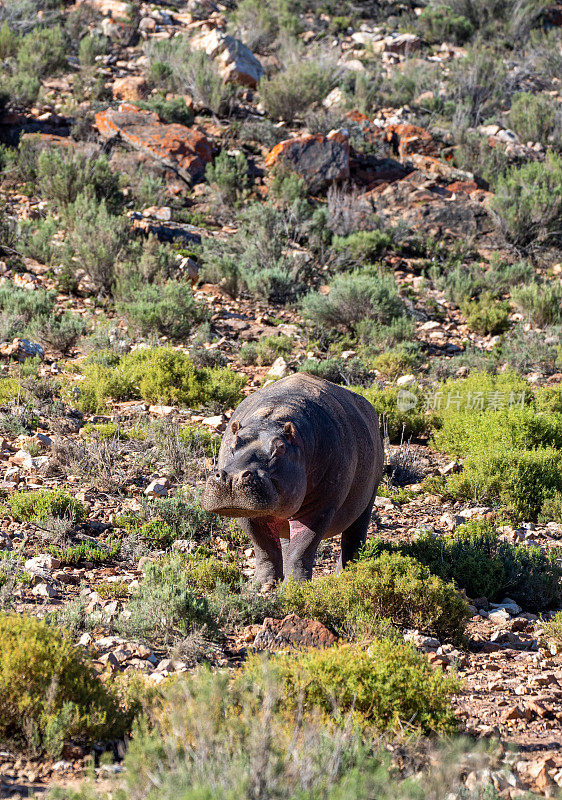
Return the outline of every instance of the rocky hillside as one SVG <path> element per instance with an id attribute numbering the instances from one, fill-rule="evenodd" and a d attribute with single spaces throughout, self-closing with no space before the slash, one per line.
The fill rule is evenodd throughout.
<path id="1" fill-rule="evenodd" d="M 219 798 L 424 798 L 437 800 L 560 796 L 562 776 L 562 5 L 550 0 L 267 0 L 159 2 L 6 0 L 0 3 L 0 686 L 0 797 L 19 798 L 41 792 L 69 800 L 123 796 L 156 800 Z M 337 576 L 338 541 L 323 542 L 311 584 L 256 588 L 254 551 L 234 522 L 204 512 L 198 500 L 229 418 L 244 395 L 297 370 L 348 386 L 368 398 L 380 414 L 387 462 L 366 547 L 357 562 Z"/>

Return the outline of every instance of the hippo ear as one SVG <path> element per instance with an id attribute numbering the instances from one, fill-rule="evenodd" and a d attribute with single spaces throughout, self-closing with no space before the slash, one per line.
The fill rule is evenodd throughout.
<path id="1" fill-rule="evenodd" d="M 293 423 L 289 421 L 285 423 L 283 430 L 284 434 L 290 439 L 294 439 L 296 435 L 296 431 L 295 427 Z"/>
<path id="2" fill-rule="evenodd" d="M 234 420 L 233 422 L 232 420 L 231 426 L 230 426 L 233 433 L 236 434 L 240 428 L 240 424 L 238 420 Z"/>

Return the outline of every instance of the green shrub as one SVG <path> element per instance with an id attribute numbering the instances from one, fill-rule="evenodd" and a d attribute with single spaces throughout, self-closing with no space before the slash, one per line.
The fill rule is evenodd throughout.
<path id="1" fill-rule="evenodd" d="M 265 3 L 254 0 L 240 0 L 232 17 L 232 22 L 235 32 L 253 52 L 264 52 L 271 46 L 280 34 L 294 34 L 300 31 L 299 21 L 294 8 L 289 0 L 269 0 Z"/>
<path id="2" fill-rule="evenodd" d="M 363 727 L 392 732 L 403 731 L 405 727 L 427 734 L 456 730 L 455 718 L 449 703 L 451 694 L 459 688 L 457 679 L 433 670 L 428 663 L 411 645 L 383 640 L 361 647 L 346 644 L 321 650 L 312 650 L 299 654 L 277 654 L 268 667 L 282 684 L 288 707 L 295 709 L 303 702 L 305 713 L 318 709 L 328 716 L 333 714 L 335 701 L 339 714 L 351 713 Z M 254 655 L 246 662 L 242 679 L 264 684 L 264 660 Z"/>
<path id="3" fill-rule="evenodd" d="M 410 544 L 399 546 L 400 551 L 426 565 L 433 573 L 448 581 L 452 580 L 472 598 L 485 597 L 492 602 L 498 602 L 509 596 L 529 611 L 537 611 L 557 605 L 562 597 L 562 569 L 558 563 L 556 552 L 546 552 L 537 547 L 511 544 L 501 539 L 491 523 L 484 521 L 471 521 L 456 529 L 451 536 L 443 537 L 435 536 L 431 533 L 423 533 Z"/>
<path id="4" fill-rule="evenodd" d="M 151 77 L 167 89 L 173 89 L 180 94 L 188 94 L 196 104 L 208 109 L 214 114 L 219 115 L 228 114 L 236 93 L 235 86 L 224 83 L 216 65 L 204 51 L 192 50 L 188 36 L 177 36 L 172 39 L 157 42 L 148 46 L 148 54 L 151 64 Z"/>
<path id="5" fill-rule="evenodd" d="M 562 413 L 539 412 L 532 406 L 525 407 L 515 406 L 496 410 L 489 408 L 481 413 L 469 412 L 460 412 L 456 414 L 447 414 L 441 428 L 435 431 L 433 442 L 436 448 L 453 456 L 462 457 L 468 454 L 482 455 L 485 451 L 509 449 L 534 449 L 538 447 L 549 447 L 562 448 Z"/>
<path id="6" fill-rule="evenodd" d="M 185 445 L 197 450 L 201 450 L 206 456 L 210 458 L 216 455 L 220 444 L 220 437 L 212 433 L 206 428 L 187 425 L 181 428 L 179 432 L 180 439 Z"/>
<path id="7" fill-rule="evenodd" d="M 76 201 L 67 206 L 64 215 L 64 222 L 68 229 L 66 239 L 71 255 L 67 265 L 72 269 L 83 268 L 96 288 L 103 293 L 108 294 L 112 291 L 115 278 L 115 263 L 126 254 L 129 242 L 129 221 L 124 217 L 111 216 L 104 199 L 98 202 L 88 194 L 78 194 Z"/>
<path id="8" fill-rule="evenodd" d="M 182 281 L 170 280 L 163 284 L 145 284 L 131 293 L 127 300 L 122 299 L 117 304 L 118 311 L 127 318 L 134 329 L 143 336 L 153 334 L 165 336 L 172 340 L 179 340 L 187 337 L 195 324 L 201 322 L 204 317 L 204 310 L 194 299 L 191 285 Z"/>
<path id="9" fill-rule="evenodd" d="M 176 529 L 168 523 L 155 519 L 143 524 L 138 530 L 138 534 L 141 539 L 147 543 L 156 547 L 165 547 L 171 544 L 176 537 Z"/>
<path id="10" fill-rule="evenodd" d="M 0 404 L 6 404 L 14 401 L 21 393 L 20 388 L 16 379 L 3 377 L 0 380 Z"/>
<path id="11" fill-rule="evenodd" d="M 66 67 L 66 59 L 67 41 L 62 28 L 57 25 L 52 27 L 37 28 L 22 38 L 17 54 L 17 68 L 19 73 L 28 73 L 39 78 L 46 77 Z"/>
<path id="12" fill-rule="evenodd" d="M 330 291 L 328 295 L 313 291 L 305 297 L 302 303 L 303 312 L 313 325 L 320 327 L 339 328 L 353 332 L 358 323 L 368 317 L 382 324 L 387 324 L 403 314 L 403 305 L 398 294 L 394 278 L 364 271 L 356 271 L 351 273 L 336 276 L 330 284 Z"/>
<path id="13" fill-rule="evenodd" d="M 352 390 L 365 397 L 374 407 L 381 419 L 386 425 L 390 441 L 394 442 L 416 438 L 426 433 L 431 421 L 431 417 L 425 413 L 421 400 L 417 391 L 411 387 L 407 388 L 408 395 L 402 395 L 400 390 L 394 387 L 388 387 L 380 390 L 377 386 L 366 388 L 358 386 L 350 386 Z"/>
<path id="14" fill-rule="evenodd" d="M 541 94 L 534 94 L 527 92 L 518 92 L 513 97 L 509 116 L 511 126 L 523 143 L 532 142 L 538 142 L 546 144 L 555 127 L 556 111 L 556 105 L 549 96 Z"/>
<path id="15" fill-rule="evenodd" d="M 499 502 L 515 520 L 536 520 L 545 502 L 556 492 L 562 490 L 562 451 L 552 448 L 539 448 L 535 450 L 506 449 L 481 453 L 471 452 L 465 460 L 462 473 L 449 477 L 446 483 L 447 492 L 453 497 L 459 499 L 472 499 L 477 496 L 481 502 Z"/>
<path id="16" fill-rule="evenodd" d="M 383 553 L 379 558 L 350 563 L 340 575 L 328 575 L 308 583 L 287 582 L 278 589 L 278 596 L 286 612 L 295 612 L 300 616 L 319 620 L 338 633 L 375 623 L 377 619 L 388 618 L 396 626 L 420 629 L 435 636 L 458 640 L 462 635 L 467 615 L 467 607 L 451 585 L 432 575 L 428 569 L 414 560 L 397 554 Z"/>
<path id="17" fill-rule="evenodd" d="M 2 657 L 0 668 L 0 738 L 33 748 L 46 749 L 54 758 L 59 756 L 64 742 L 73 739 L 84 739 L 92 744 L 99 740 L 123 736 L 132 720 L 120 709 L 115 692 L 103 685 L 88 663 L 82 649 L 74 647 L 67 634 L 34 617 L 20 614 L 0 614 L 0 646 Z"/>
<path id="18" fill-rule="evenodd" d="M 512 299 L 514 303 L 527 317 L 532 324 L 541 327 L 562 322 L 562 284 L 552 283 L 541 284 L 535 283 L 513 288 Z"/>
<path id="19" fill-rule="evenodd" d="M 274 119 L 282 119 L 289 123 L 293 122 L 296 117 L 304 112 L 314 104 L 322 101 L 334 86 L 334 69 L 332 65 L 313 60 L 300 60 L 291 64 L 287 68 L 269 77 L 262 78 L 259 84 L 260 97 L 267 113 Z"/>
<path id="20" fill-rule="evenodd" d="M 107 51 L 109 42 L 105 36 L 88 34 L 80 40 L 78 52 L 80 64 L 83 66 L 93 66 L 96 62 L 96 57 L 105 54 Z"/>
<path id="21" fill-rule="evenodd" d="M 49 215 L 39 220 L 21 220 L 18 227 L 19 249 L 22 254 L 28 256 L 48 265 L 53 262 L 56 253 L 56 249 L 53 245 L 53 238 L 59 229 L 59 225 L 53 217 Z"/>
<path id="22" fill-rule="evenodd" d="M 562 650 L 562 612 L 558 612 L 544 625 L 543 636 L 543 641 L 548 645 L 554 645 L 556 649 L 555 652 L 559 654 Z"/>
<path id="23" fill-rule="evenodd" d="M 240 356 L 244 364 L 271 365 L 278 357 L 282 356 L 286 358 L 290 356 L 293 348 L 293 340 L 288 336 L 280 334 L 262 337 L 257 343 L 252 342 L 243 345 L 240 350 Z"/>
<path id="24" fill-rule="evenodd" d="M 82 316 L 70 311 L 46 317 L 39 317 L 30 328 L 31 332 L 41 343 L 46 344 L 62 355 L 68 355 L 87 330 L 87 324 Z"/>
<path id="25" fill-rule="evenodd" d="M 368 263 L 372 263 L 379 259 L 392 244 L 392 238 L 390 234 L 384 231 L 378 230 L 371 231 L 357 231 L 347 236 L 335 236 L 333 240 L 333 249 L 339 253 L 344 253 L 350 256 L 361 267 Z"/>
<path id="26" fill-rule="evenodd" d="M 198 407 L 203 404 L 234 408 L 240 401 L 242 396 L 241 391 L 247 380 L 245 376 L 237 374 L 227 368 L 196 368 L 186 354 L 168 347 L 139 349 L 124 356 L 111 366 L 97 362 L 82 363 L 83 380 L 75 387 L 67 386 L 65 395 L 85 411 L 100 411 L 106 408 L 109 400 L 118 401 L 133 399 L 142 399 L 149 403 L 175 404 Z"/>
<path id="27" fill-rule="evenodd" d="M 180 124 L 190 126 L 193 122 L 194 116 L 192 110 L 187 106 L 183 97 L 175 97 L 168 99 L 158 93 L 143 101 L 135 101 L 135 105 L 141 108 L 155 112 L 163 122 Z"/>
<path id="28" fill-rule="evenodd" d="M 123 599 L 128 597 L 129 595 L 130 588 L 128 583 L 121 580 L 102 583 L 94 586 L 93 589 L 102 599 L 110 600 Z"/>
<path id="29" fill-rule="evenodd" d="M 73 522 L 83 522 L 86 518 L 86 510 L 82 503 L 61 490 L 40 489 L 23 492 L 16 492 L 10 495 L 8 502 L 11 512 L 15 519 L 19 521 L 27 521 L 40 522 L 51 516 L 68 519 Z"/>
<path id="30" fill-rule="evenodd" d="M 544 500 L 538 518 L 540 522 L 548 522 L 553 521 L 558 523 L 562 523 L 562 491 L 557 491 L 551 496 L 547 496 Z"/>
<path id="31" fill-rule="evenodd" d="M 492 294 L 487 292 L 482 294 L 478 300 L 465 302 L 462 307 L 463 314 L 466 316 L 468 326 L 471 330 L 484 335 L 496 335 L 506 331 L 509 327 L 509 303 L 495 300 Z"/>
<path id="32" fill-rule="evenodd" d="M 234 563 L 218 559 L 214 556 L 202 557 L 191 556 L 185 560 L 185 578 L 188 585 L 199 593 L 207 595 L 214 591 L 218 583 L 227 587 L 231 591 L 239 591 L 242 579 L 242 574 L 238 566 Z"/>
<path id="33" fill-rule="evenodd" d="M 491 202 L 491 207 L 497 215 L 503 232 L 510 241 L 519 246 L 534 246 L 558 241 L 561 235 L 559 221 L 562 211 L 562 157 L 549 151 L 544 162 L 534 162 L 509 168 L 504 175 L 498 178 L 495 194 Z"/>
<path id="34" fill-rule="evenodd" d="M 406 373 L 411 373 L 416 366 L 417 360 L 415 355 L 410 351 L 401 345 L 400 347 L 382 353 L 376 357 L 372 362 L 373 368 L 380 372 L 385 377 L 390 380 L 394 379 Z"/>
<path id="35" fill-rule="evenodd" d="M 114 559 L 118 554 L 120 550 L 120 541 L 111 541 L 101 546 L 85 543 L 67 547 L 54 545 L 48 547 L 47 552 L 52 555 L 64 565 L 71 566 L 75 566 L 81 562 L 90 562 L 98 565 Z"/>
<path id="36" fill-rule="evenodd" d="M 231 156 L 226 150 L 221 150 L 214 162 L 207 165 L 205 172 L 206 179 L 213 190 L 218 201 L 229 206 L 237 205 L 246 198 L 248 192 L 247 188 L 249 183 L 248 172 L 248 163 L 244 154 L 240 151 Z"/>
<path id="37" fill-rule="evenodd" d="M 427 6 L 418 17 L 417 26 L 422 36 L 432 43 L 438 43 L 450 41 L 460 45 L 471 38 L 474 28 L 470 20 L 461 14 L 457 14 L 446 4 Z"/>
<path id="38" fill-rule="evenodd" d="M 36 318 L 50 316 L 53 311 L 56 296 L 56 292 L 42 289 L 32 290 L 22 289 L 7 281 L 0 285 L 0 310 L 11 317 L 18 318 L 25 327 Z"/>
<path id="39" fill-rule="evenodd" d="M 53 203 L 54 207 L 58 209 L 76 201 L 79 194 L 86 193 L 93 194 L 98 202 L 104 200 L 108 210 L 115 214 L 122 208 L 124 198 L 120 188 L 120 176 L 112 170 L 105 155 L 92 160 L 72 152 L 64 152 L 57 148 L 43 149 L 38 156 L 37 165 L 39 192 L 43 198 Z"/>
<path id="40" fill-rule="evenodd" d="M 185 572 L 184 560 L 175 556 L 155 563 L 148 562 L 144 568 L 144 575 L 139 587 L 133 591 L 129 605 L 130 617 L 121 621 L 119 625 L 126 635 L 150 639 L 163 639 L 168 642 L 206 626 L 209 632 L 216 632 L 216 621 L 209 609 L 208 601 L 189 585 Z"/>
<path id="41" fill-rule="evenodd" d="M 292 244 L 301 244 L 304 238 L 304 230 L 309 223 L 309 208 L 295 210 L 279 209 L 268 203 L 253 203 L 238 214 L 235 221 L 237 232 L 222 240 L 217 237 L 205 237 L 202 242 L 201 259 L 202 264 L 201 277 L 209 282 L 218 283 L 229 293 L 234 296 L 243 290 L 256 297 L 279 302 L 287 302 L 303 290 L 308 273 L 306 262 L 290 253 Z"/>

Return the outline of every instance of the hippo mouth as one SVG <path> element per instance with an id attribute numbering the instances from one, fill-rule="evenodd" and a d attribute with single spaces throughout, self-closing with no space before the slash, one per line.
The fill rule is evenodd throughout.
<path id="1" fill-rule="evenodd" d="M 270 515 L 279 503 L 279 495 L 272 485 L 267 486 L 267 492 L 263 486 L 259 495 L 250 492 L 238 493 L 227 493 L 219 489 L 211 482 L 206 488 L 202 498 L 202 504 L 204 509 L 209 512 L 228 517 L 244 517 L 249 518 Z"/>

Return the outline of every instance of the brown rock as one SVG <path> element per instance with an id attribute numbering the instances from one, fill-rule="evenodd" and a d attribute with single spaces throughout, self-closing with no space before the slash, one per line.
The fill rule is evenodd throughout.
<path id="1" fill-rule="evenodd" d="M 523 718 L 523 715 L 518 705 L 513 705 L 515 706 L 511 706 L 504 711 L 502 715 L 502 719 L 504 722 Z"/>
<path id="2" fill-rule="evenodd" d="M 140 109 L 128 103 L 122 103 L 117 110 L 110 108 L 95 115 L 95 124 L 103 138 L 110 139 L 118 136 L 132 147 L 141 151 L 164 166 L 174 171 L 190 184 L 203 175 L 206 164 L 211 160 L 212 154 L 211 145 L 204 133 L 196 129 L 177 124 L 163 124 L 156 113 Z"/>
<path id="3" fill-rule="evenodd" d="M 303 649 L 308 647 L 325 648 L 333 645 L 336 641 L 336 637 L 323 624 L 316 620 L 304 620 L 293 613 L 281 620 L 269 618 L 265 619 L 262 627 L 258 632 L 254 640 L 253 646 L 258 650 L 273 650 L 289 648 Z"/>
<path id="4" fill-rule="evenodd" d="M 128 75 L 122 78 L 116 79 L 112 86 L 113 98 L 126 101 L 133 101 L 141 99 L 145 94 L 147 86 L 143 76 Z"/>
<path id="5" fill-rule="evenodd" d="M 299 136 L 292 139 L 282 141 L 272 149 L 266 157 L 266 166 L 271 167 L 280 163 L 303 178 L 311 191 L 318 191 L 335 181 L 340 181 L 349 177 L 349 138 L 347 132 L 340 130 L 330 132 L 327 136 L 320 134 Z"/>

